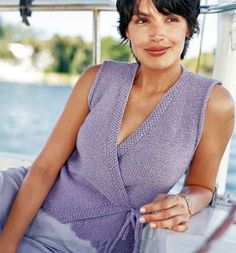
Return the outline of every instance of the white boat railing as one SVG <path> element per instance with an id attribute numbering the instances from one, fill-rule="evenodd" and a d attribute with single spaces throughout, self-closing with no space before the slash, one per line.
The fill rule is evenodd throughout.
<path id="1" fill-rule="evenodd" d="M 209 252 L 209 251 L 216 241 L 222 237 L 229 228 L 231 225 L 235 223 L 236 211 L 236 203 L 231 209 L 228 215 L 218 228 L 213 232 L 211 236 L 208 237 L 208 238 L 202 246 L 196 253 L 205 253 Z"/>
<path id="2" fill-rule="evenodd" d="M 3 170 L 8 168 L 13 167 L 17 168 L 22 166 L 26 167 L 30 166 L 33 162 L 35 158 L 36 157 L 32 155 L 18 154 L 12 153 L 8 153 L 0 152 L 0 170 Z"/>

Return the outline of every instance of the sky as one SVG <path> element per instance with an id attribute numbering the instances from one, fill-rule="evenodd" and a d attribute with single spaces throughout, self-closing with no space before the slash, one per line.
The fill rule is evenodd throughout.
<path id="1" fill-rule="evenodd" d="M 40 31 L 39 34 L 40 39 L 48 38 L 56 33 L 62 35 L 68 35 L 75 36 L 80 35 L 87 41 L 92 41 L 92 24 L 93 26 L 92 17 L 92 13 L 87 11 L 73 11 L 69 12 L 33 12 L 32 17 L 28 18 L 32 28 L 38 31 Z M 212 52 L 216 46 L 217 40 L 217 14 L 210 14 L 206 15 L 206 19 L 204 31 L 203 44 L 203 52 Z M 100 22 L 100 26 L 101 36 L 111 36 L 119 40 L 119 35 L 116 26 L 117 26 L 118 14 L 115 12 L 110 12 L 106 11 L 101 13 Z M 29 29 L 23 24 L 21 24 L 21 19 L 19 12 L 2 12 L 0 15 L 3 23 L 20 24 L 25 28 L 23 29 Z M 193 39 L 188 52 L 187 57 L 197 56 L 199 51 L 201 33 L 198 37 Z M 208 3 L 213 4 L 217 2 L 217 0 L 209 0 Z M 203 15 L 200 15 L 199 21 L 202 26 Z M 202 1 L 203 5 L 207 1 Z"/>

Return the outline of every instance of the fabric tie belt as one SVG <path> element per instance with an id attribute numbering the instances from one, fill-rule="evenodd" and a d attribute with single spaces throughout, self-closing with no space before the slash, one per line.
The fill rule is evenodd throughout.
<path id="1" fill-rule="evenodd" d="M 144 224 L 139 222 L 139 217 L 140 219 L 141 214 L 138 210 L 134 208 L 130 208 L 127 214 L 126 219 L 126 220 L 120 231 L 111 246 L 108 252 L 108 253 L 112 253 L 112 251 L 119 240 L 126 240 L 129 232 L 130 224 L 131 224 L 134 230 L 134 241 L 135 239 L 133 251 L 132 253 L 139 253 L 141 244 L 142 234 L 143 226 Z"/>
<path id="2" fill-rule="evenodd" d="M 110 243 L 106 246 L 108 247 L 104 252 L 103 244 L 101 249 L 101 251 L 98 245 L 98 252 L 108 253 L 112 253 L 118 241 L 122 240 L 126 240 L 129 233 L 130 225 L 131 224 L 134 231 L 134 247 L 132 253 L 139 253 L 140 249 L 142 236 L 142 232 L 144 225 L 144 224 L 139 222 L 139 217 L 140 219 L 141 214 L 138 209 L 132 208 L 134 207 L 120 206 L 113 206 L 111 207 L 105 207 L 100 209 L 99 212 L 95 209 L 87 210 L 85 211 L 81 210 L 77 210 L 77 212 L 72 212 L 73 214 L 68 217 L 68 212 L 64 212 L 57 218 L 61 221 L 66 223 L 90 218 L 96 218 L 105 216 L 122 212 L 127 212 L 126 219 L 124 225 L 123 225 L 114 241 Z M 76 226 L 75 229 L 73 223 L 72 222 L 72 227 L 76 232 Z"/>

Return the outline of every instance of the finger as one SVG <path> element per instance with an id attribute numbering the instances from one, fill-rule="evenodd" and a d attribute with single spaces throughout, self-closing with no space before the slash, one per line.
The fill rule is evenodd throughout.
<path id="1" fill-rule="evenodd" d="M 154 228 L 171 228 L 178 225 L 182 223 L 189 222 L 189 219 L 187 215 L 178 215 L 176 216 L 175 216 L 171 218 L 165 220 L 157 221 L 152 221 L 150 224 L 151 227 Z"/>
<path id="2" fill-rule="evenodd" d="M 177 232 L 184 232 L 188 230 L 189 226 L 189 222 L 184 222 L 186 223 L 182 223 L 178 225 L 171 228 L 169 229 Z"/>
<path id="3" fill-rule="evenodd" d="M 160 194 L 152 201 L 154 202 L 164 199 L 166 199 L 168 196 L 168 194 Z"/>
<path id="4" fill-rule="evenodd" d="M 166 194 L 160 194 L 150 203 L 153 203 L 159 201 L 163 199 L 165 199 L 169 196 Z M 147 204 L 147 205 L 141 207 L 140 210 L 141 213 L 145 213 L 149 211 L 145 208 L 147 207 L 151 204 Z"/>
<path id="5" fill-rule="evenodd" d="M 141 213 L 148 213 L 156 211 L 160 211 L 161 210 L 170 208 L 180 203 L 182 203 L 182 197 L 175 195 L 168 195 L 167 197 L 155 202 L 150 202 L 152 203 L 143 206 L 142 208 L 146 209 L 144 210 L 146 211 Z"/>
<path id="6" fill-rule="evenodd" d="M 168 219 L 177 215 L 186 215 L 186 209 L 184 205 L 175 205 L 177 206 L 171 207 L 171 208 L 158 211 L 156 211 L 151 214 L 145 214 L 141 216 L 141 217 L 146 220 L 144 222 L 148 223 L 152 221 L 164 220 Z"/>

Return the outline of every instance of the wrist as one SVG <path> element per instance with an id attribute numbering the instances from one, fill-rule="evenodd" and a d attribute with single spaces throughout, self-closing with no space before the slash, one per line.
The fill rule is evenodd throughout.
<path id="1" fill-rule="evenodd" d="M 188 212 L 191 218 L 192 214 L 192 205 L 190 199 L 185 195 L 187 194 L 179 193 L 177 195 L 183 198 L 186 204 L 188 211 Z"/>
<path id="2" fill-rule="evenodd" d="M 0 234 L 0 244 L 8 245 L 6 246 L 12 250 L 16 250 L 18 246 L 18 243 L 20 243 L 15 241 L 15 240 L 8 236 L 3 232 Z"/>

